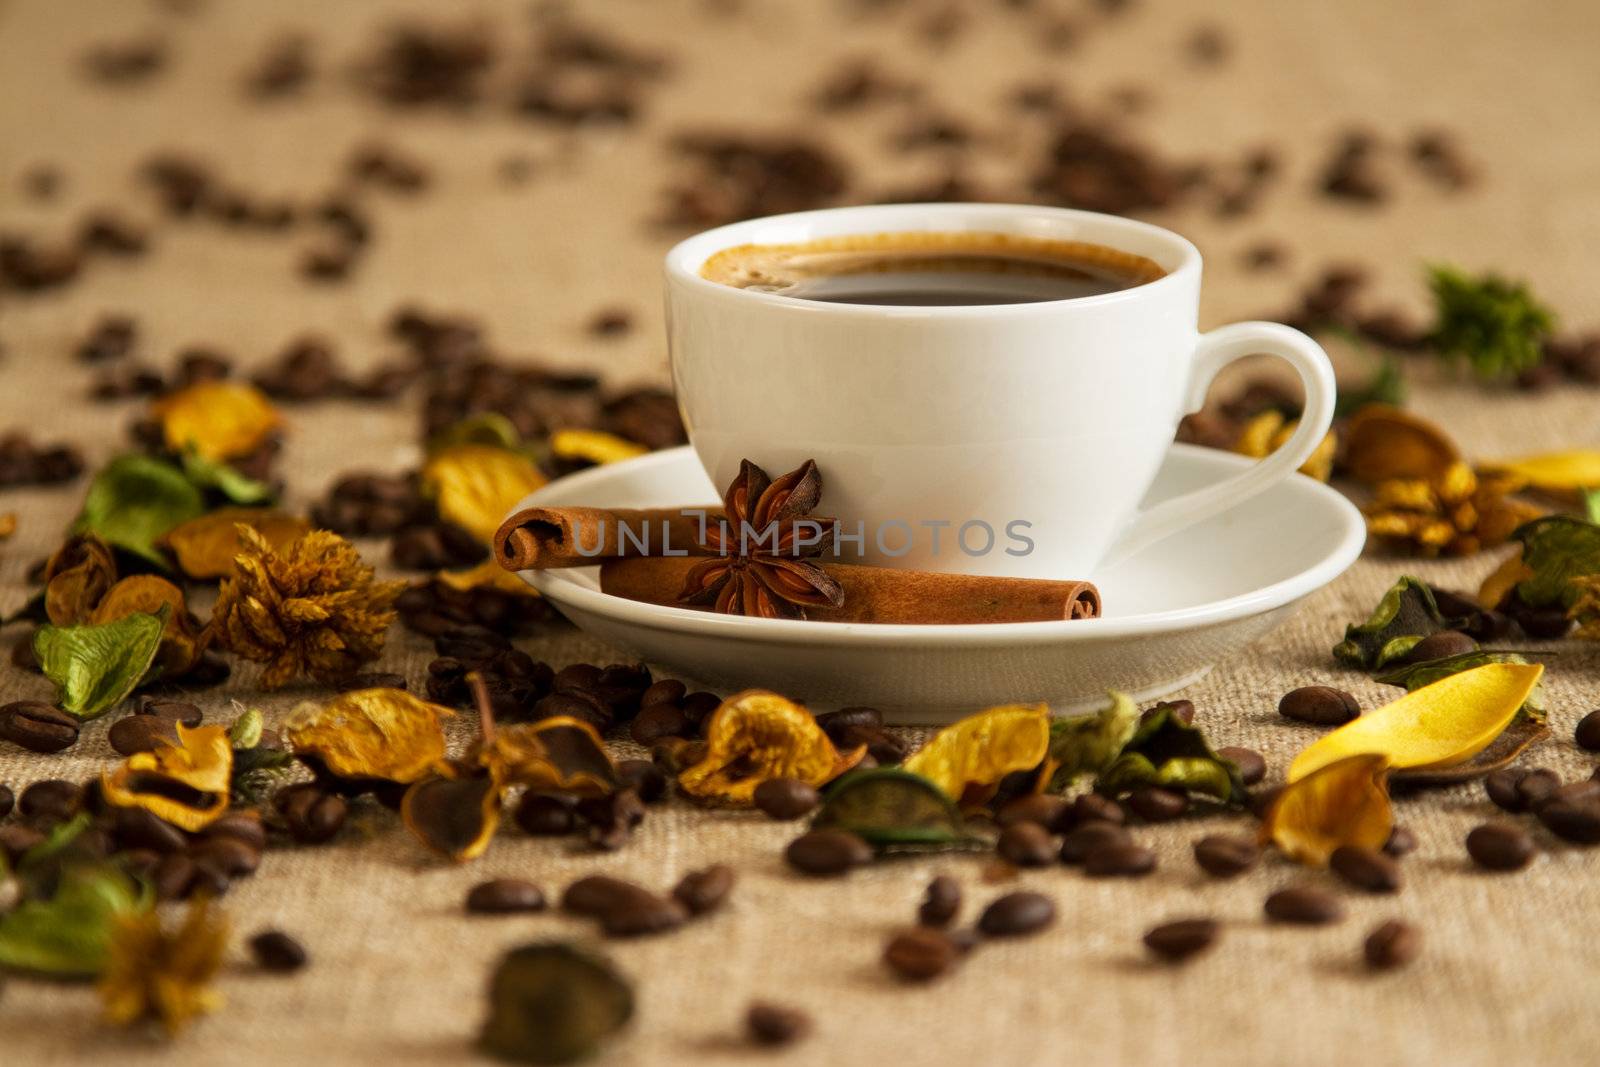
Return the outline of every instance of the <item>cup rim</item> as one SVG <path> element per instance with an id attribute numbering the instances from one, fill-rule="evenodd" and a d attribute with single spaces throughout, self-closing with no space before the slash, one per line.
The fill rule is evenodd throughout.
<path id="1" fill-rule="evenodd" d="M 1078 209 L 1041 205 L 944 202 L 881 205 L 862 205 L 817 209 L 743 220 L 700 232 L 677 243 L 665 254 L 664 269 L 668 279 L 713 298 L 763 302 L 777 308 L 816 313 L 892 317 L 986 317 L 1057 313 L 1068 308 L 1089 309 L 1160 296 L 1200 272 L 1202 255 L 1190 240 L 1171 230 L 1135 219 Z M 884 232 L 915 229 L 937 231 L 939 227 L 933 213 L 955 214 L 967 220 L 995 219 L 997 232 L 1006 232 L 1000 221 L 1028 215 L 1047 222 L 1073 222 L 1098 227 L 1111 235 L 1102 239 L 1093 234 L 1074 234 L 1078 238 L 1117 247 L 1115 233 L 1130 234 L 1165 245 L 1177 259 L 1163 277 L 1109 293 L 1052 300 L 1004 304 L 907 306 L 880 304 L 829 303 L 730 286 L 704 278 L 699 269 L 711 255 L 724 249 L 753 241 L 750 235 L 763 229 L 804 224 L 816 220 L 874 215 L 885 218 Z M 910 220 L 923 220 L 922 226 L 892 225 Z M 824 226 L 813 237 L 830 235 Z"/>

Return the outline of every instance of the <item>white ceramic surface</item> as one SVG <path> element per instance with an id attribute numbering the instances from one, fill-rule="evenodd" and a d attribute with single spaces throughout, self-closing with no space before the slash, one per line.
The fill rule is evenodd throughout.
<path id="1" fill-rule="evenodd" d="M 864 556 L 873 563 L 934 570 L 1068 579 L 1237 504 L 1291 475 L 1321 441 L 1333 416 L 1334 380 L 1327 358 L 1313 339 L 1271 323 L 1239 323 L 1202 334 L 1196 328 L 1202 260 L 1194 245 L 1175 233 L 1141 222 L 1088 212 L 1038 206 L 923 204 L 830 209 L 741 222 L 696 235 L 666 255 L 668 338 L 675 386 L 691 441 L 714 485 L 727 486 L 747 456 L 775 476 L 815 457 L 826 477 L 823 513 L 864 523 Z M 723 285 L 699 276 L 707 257 L 729 247 L 898 231 L 985 232 L 1096 244 L 1151 259 L 1168 272 L 1158 280 L 1094 297 L 1009 305 L 909 307 L 823 303 Z M 1226 363 L 1257 352 L 1279 355 L 1299 373 L 1308 400 L 1298 431 L 1274 455 L 1197 494 L 1136 514 L 1184 414 L 1200 409 L 1210 380 Z"/>
<path id="2" fill-rule="evenodd" d="M 1144 701 L 1173 692 L 1201 677 L 1217 659 L 1253 641 L 1286 619 L 1300 598 L 1332 581 L 1359 555 L 1365 536 L 1362 516 L 1343 496 L 1313 480 L 1296 475 L 1242 504 L 1092 575 L 1104 597 L 1105 617 L 1094 620 L 971 626 L 880 625 L 743 618 L 638 603 L 602 594 L 595 567 L 526 572 L 522 575 L 581 629 L 651 663 L 723 692 L 762 686 L 791 695 L 818 711 L 853 704 L 874 705 L 899 722 L 941 722 L 999 702 L 1043 700 L 1059 713 L 1099 706 L 1107 689 L 1116 687 Z M 678 448 L 558 479 L 518 504 L 655 507 L 711 502 L 717 497 L 690 448 Z M 1146 501 L 1152 504 L 1218 482 L 1249 466 L 1243 458 L 1187 445 L 1172 445 Z"/>

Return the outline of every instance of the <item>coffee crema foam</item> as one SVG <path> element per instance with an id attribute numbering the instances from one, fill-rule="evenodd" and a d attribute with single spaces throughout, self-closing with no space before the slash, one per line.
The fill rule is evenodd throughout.
<path id="1" fill-rule="evenodd" d="M 993 232 L 909 231 L 829 237 L 798 243 L 736 246 L 714 253 L 701 267 L 702 278 L 731 287 L 836 303 L 932 306 L 1025 303 L 1088 296 L 1126 289 L 1165 277 L 1166 271 L 1151 259 L 1094 243 Z"/>

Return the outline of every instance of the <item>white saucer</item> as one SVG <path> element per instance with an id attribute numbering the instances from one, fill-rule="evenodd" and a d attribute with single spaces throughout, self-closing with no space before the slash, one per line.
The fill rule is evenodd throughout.
<path id="1" fill-rule="evenodd" d="M 821 711 L 852 704 L 878 707 L 894 722 L 938 723 L 999 703 L 1045 701 L 1059 714 L 1103 705 L 1106 689 L 1120 689 L 1142 702 L 1169 694 L 1201 678 L 1218 658 L 1271 631 L 1289 616 L 1300 599 L 1332 581 L 1358 557 L 1365 539 L 1364 521 L 1356 508 L 1339 493 L 1306 477 L 1295 476 L 1235 509 L 1144 550 L 1093 577 L 1103 596 L 1103 619 L 988 625 L 885 625 L 755 619 L 639 603 L 599 592 L 597 567 L 522 572 L 522 576 L 582 630 L 661 668 L 723 692 L 758 686 L 778 691 Z M 719 498 L 690 448 L 683 447 L 589 470 L 550 483 L 519 504 L 644 508 L 709 503 Z M 1255 461 L 1197 446 L 1173 445 L 1147 499 L 1154 502 L 1220 479 Z"/>

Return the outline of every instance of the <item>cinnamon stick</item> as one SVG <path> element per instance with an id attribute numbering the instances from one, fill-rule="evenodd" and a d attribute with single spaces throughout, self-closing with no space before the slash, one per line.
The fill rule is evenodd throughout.
<path id="1" fill-rule="evenodd" d="M 989 577 L 907 570 L 823 561 L 821 567 L 845 589 L 841 608 L 806 608 L 806 618 L 823 621 L 918 624 L 968 624 L 1066 620 L 1098 617 L 1101 608 L 1099 592 L 1091 582 Z M 637 557 L 605 561 L 600 571 L 601 591 L 633 600 L 669 606 L 684 606 L 677 601 L 688 572 L 699 559 Z"/>
<path id="2" fill-rule="evenodd" d="M 721 507 L 642 509 L 606 509 L 579 507 L 536 507 L 524 509 L 508 518 L 494 535 L 493 549 L 500 566 L 512 571 L 595 565 L 607 559 L 662 555 L 664 551 L 702 553 L 697 545 L 702 523 L 715 523 L 725 517 Z"/>

